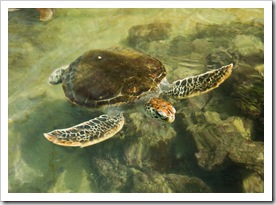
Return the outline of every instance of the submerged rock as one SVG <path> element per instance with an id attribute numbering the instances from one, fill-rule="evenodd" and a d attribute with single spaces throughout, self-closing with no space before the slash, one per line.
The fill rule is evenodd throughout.
<path id="1" fill-rule="evenodd" d="M 134 26 L 129 29 L 127 41 L 132 47 L 137 47 L 135 48 L 142 47 L 146 44 L 153 41 L 157 41 L 167 39 L 171 30 L 171 24 L 167 23 L 150 23 L 152 24 L 138 25 Z"/>
<path id="2" fill-rule="evenodd" d="M 156 57 L 164 63 L 165 63 L 164 58 L 167 54 L 168 47 L 168 43 L 172 29 L 171 28 L 171 24 L 169 23 L 155 22 L 157 23 L 153 23 L 147 24 L 134 26 L 130 28 L 128 32 L 128 36 L 126 39 L 126 43 L 132 48 L 146 53 L 154 57 Z"/>
<path id="3" fill-rule="evenodd" d="M 206 57 L 206 62 L 208 66 L 211 69 L 224 66 L 225 65 L 230 63 L 230 62 L 234 64 L 234 66 L 237 66 L 238 61 L 238 57 L 236 53 L 227 49 L 222 49 L 220 48 L 216 49 L 214 48 L 212 52 L 209 53 Z"/>
<path id="4" fill-rule="evenodd" d="M 257 172 L 262 175 L 263 173 L 263 143 L 251 141 L 251 138 L 253 125 L 252 121 L 244 118 L 234 117 L 229 117 L 225 120 L 221 120 L 219 114 L 214 112 L 210 112 L 198 112 L 192 115 L 192 120 L 188 122 L 187 130 L 191 133 L 195 141 L 198 151 L 195 155 L 197 159 L 199 166 L 207 170 L 221 170 L 223 169 L 233 162 L 243 164 L 247 168 Z"/>
<path id="5" fill-rule="evenodd" d="M 196 177 L 191 177 L 183 175 L 173 174 L 162 174 L 155 172 L 146 173 L 144 172 L 137 172 L 133 177 L 133 188 L 131 192 L 144 193 L 200 193 L 204 193 L 211 192 L 211 188 L 207 185 L 200 179 Z"/>
<path id="6" fill-rule="evenodd" d="M 254 127 L 253 134 L 251 138 L 255 140 L 263 141 L 264 137 L 264 77 L 262 72 L 263 66 L 258 65 L 254 66 L 251 66 L 243 63 L 239 65 L 239 67 L 232 76 L 229 80 L 229 84 L 225 85 L 227 87 L 231 85 L 231 89 L 229 94 L 233 100 L 233 102 L 236 106 L 242 116 L 249 118 L 253 121 Z"/>
<path id="7" fill-rule="evenodd" d="M 189 39 L 187 39 L 183 36 L 179 35 L 175 37 L 174 37 L 172 41 L 171 40 L 170 45 L 168 53 L 169 55 L 176 56 L 186 55 L 192 53 L 194 51 L 194 47 L 193 42 Z"/>
<path id="8" fill-rule="evenodd" d="M 247 65 L 243 65 L 235 72 L 237 73 L 231 80 L 233 84 L 233 88 L 231 92 L 231 96 L 234 98 L 236 103 L 243 114 L 253 119 L 258 119 L 263 118 L 264 100 L 264 77 L 257 71 L 253 68 L 252 67 Z"/>
<path id="9" fill-rule="evenodd" d="M 260 39 L 253 35 L 237 35 L 233 41 L 233 43 L 240 55 L 247 57 L 247 56 L 254 55 L 263 55 L 264 47 L 263 43 L 260 40 Z"/>
<path id="10" fill-rule="evenodd" d="M 243 183 L 243 191 L 246 193 L 263 193 L 264 191 L 264 182 L 262 178 L 257 174 L 255 173 L 251 173 L 253 174 L 250 174 L 246 177 L 244 179 L 242 185 Z"/>
<path id="11" fill-rule="evenodd" d="M 91 161 L 91 167 L 93 167 L 93 172 L 91 172 L 90 179 L 92 181 L 96 184 L 97 190 L 97 192 L 122 192 L 122 190 L 124 190 L 127 185 L 130 172 L 125 165 L 121 164 L 117 159 L 108 159 L 93 157 L 93 161 Z"/>
<path id="12" fill-rule="evenodd" d="M 125 146 L 124 151 L 124 156 L 127 164 L 131 166 L 143 168 L 148 167 L 157 167 L 160 171 L 168 169 L 170 164 L 169 144 L 172 139 L 176 136 L 176 132 L 170 125 L 164 124 L 161 122 L 154 121 L 139 113 L 131 113 L 130 117 L 133 124 L 128 126 L 126 132 L 131 139 L 132 136 L 132 143 Z M 138 137 L 134 138 L 135 135 L 136 137 L 138 132 Z"/>
<path id="13" fill-rule="evenodd" d="M 213 48 L 209 49 L 209 53 L 207 56 L 207 61 L 210 66 L 219 64 L 220 65 L 224 64 L 230 61 L 237 66 L 240 62 L 242 60 L 249 64 L 255 63 L 263 61 L 263 23 L 257 23 L 253 21 L 248 23 L 233 22 L 228 24 L 222 25 L 208 25 L 198 24 L 196 28 L 196 32 L 190 36 L 191 40 L 204 40 L 208 42 L 212 43 Z"/>

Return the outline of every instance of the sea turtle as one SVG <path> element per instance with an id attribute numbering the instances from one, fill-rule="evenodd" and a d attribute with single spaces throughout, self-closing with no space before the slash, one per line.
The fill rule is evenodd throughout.
<path id="1" fill-rule="evenodd" d="M 125 119 L 122 113 L 134 107 L 142 107 L 147 115 L 160 121 L 172 123 L 175 119 L 176 110 L 171 104 L 158 96 L 167 96 L 177 99 L 183 99 L 205 93 L 217 87 L 232 74 L 233 63 L 195 76 L 187 77 L 183 79 L 177 80 L 170 84 L 166 79 L 166 70 L 162 63 L 157 59 L 143 53 L 129 49 L 119 48 L 113 48 L 104 50 L 90 50 L 79 57 L 69 65 L 56 69 L 49 77 L 49 84 L 53 85 L 62 83 L 63 89 L 66 96 L 70 101 L 78 105 L 90 108 L 102 108 L 107 113 L 90 120 L 66 129 L 57 129 L 43 135 L 49 140 L 56 144 L 64 146 L 85 147 L 101 142 L 110 138 L 122 129 Z"/>

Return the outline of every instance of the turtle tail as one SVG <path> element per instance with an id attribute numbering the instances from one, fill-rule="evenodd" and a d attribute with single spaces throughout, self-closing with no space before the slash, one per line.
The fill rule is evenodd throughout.
<path id="1" fill-rule="evenodd" d="M 179 99 L 183 99 L 199 95 L 210 91 L 216 88 L 222 83 L 231 75 L 233 69 L 233 65 L 232 63 L 230 64 L 217 69 L 212 70 L 202 74 L 185 78 L 180 80 L 175 81 L 170 85 L 172 85 L 170 89 L 164 92 L 166 94 L 172 97 Z"/>
<path id="2" fill-rule="evenodd" d="M 72 127 L 64 129 L 60 129 L 54 130 L 48 133 L 45 133 L 44 136 L 50 141 L 55 144 L 63 146 L 80 147 L 84 147 L 92 145 L 101 142 L 110 138 L 122 129 L 125 120 L 124 119 L 123 114 L 118 114 L 113 116 L 105 115 L 100 116 Z"/>

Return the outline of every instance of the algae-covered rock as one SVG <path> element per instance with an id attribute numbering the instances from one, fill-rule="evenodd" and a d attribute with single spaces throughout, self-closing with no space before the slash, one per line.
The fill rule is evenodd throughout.
<path id="1" fill-rule="evenodd" d="M 237 66 L 240 62 L 242 60 L 249 64 L 261 62 L 263 61 L 263 23 L 257 23 L 253 21 L 248 23 L 232 22 L 228 24 L 220 25 L 215 24 L 211 25 L 197 24 L 196 30 L 194 34 L 189 37 L 192 40 L 204 40 L 208 42 L 212 43 L 213 48 L 210 47 L 209 54 L 207 54 L 207 62 L 209 66 L 218 65 L 223 65 L 228 62 L 232 62 Z"/>
<path id="2" fill-rule="evenodd" d="M 229 84 L 225 84 L 227 89 L 231 89 L 229 94 L 233 100 L 233 102 L 239 111 L 241 116 L 247 117 L 253 120 L 254 128 L 253 132 L 254 136 L 251 139 L 263 141 L 264 135 L 264 77 L 262 71 L 263 67 L 258 64 L 251 66 L 247 64 L 242 63 L 229 79 Z"/>
<path id="3" fill-rule="evenodd" d="M 133 174 L 133 170 L 139 170 L 152 169 L 160 171 L 165 171 L 169 170 L 172 160 L 169 151 L 169 143 L 171 139 L 175 137 L 175 132 L 172 127 L 163 124 L 159 122 L 152 121 L 142 114 L 140 113 L 133 113 L 129 114 L 124 114 L 127 120 L 127 124 L 119 134 L 99 146 L 95 145 L 94 148 L 89 155 L 92 156 L 90 160 L 91 173 L 93 173 L 90 178 L 93 183 L 95 183 L 99 192 L 129 192 L 129 187 L 131 184 L 130 178 Z"/>
<path id="4" fill-rule="evenodd" d="M 230 117 L 222 121 L 217 113 L 211 112 L 206 112 L 198 112 L 193 115 L 193 120 L 188 122 L 189 124 L 187 130 L 193 135 L 198 151 L 195 155 L 197 158 L 199 166 L 207 170 L 220 170 L 226 167 L 230 162 L 230 160 L 236 163 L 244 164 L 247 168 L 255 171 L 263 175 L 263 143 L 251 141 L 252 129 L 253 126 L 252 121 L 244 118 L 234 117 Z"/>
<path id="5" fill-rule="evenodd" d="M 229 39 L 233 39 L 238 35 L 253 35 L 263 40 L 264 33 L 263 26 L 264 26 L 263 22 L 259 22 L 257 23 L 253 21 L 251 22 L 244 23 L 238 22 L 231 22 L 227 24 L 223 24 L 219 25 L 218 24 L 206 25 L 198 23 L 196 27 L 196 31 L 193 35 L 194 39 L 203 38 L 209 38 L 214 44 L 215 42 L 216 47 L 219 47 L 219 45 L 222 41 L 220 40 L 224 39 L 224 42 L 228 44 L 230 43 Z"/>
<path id="6" fill-rule="evenodd" d="M 200 193 L 204 193 L 211 192 L 211 188 L 207 185 L 200 179 L 196 177 L 191 177 L 183 175 L 173 174 L 162 174 L 155 172 L 137 172 L 133 177 L 133 187 L 132 192 L 145 193 Z"/>
<path id="7" fill-rule="evenodd" d="M 131 192 L 140 193 L 169 193 L 173 192 L 171 189 L 171 188 L 166 181 L 163 175 L 156 172 L 151 173 L 137 172 L 133 177 L 133 187 L 131 191 Z"/>
<path id="8" fill-rule="evenodd" d="M 255 69 L 260 75 L 261 76 L 265 75 L 264 74 L 264 65 L 262 64 L 257 64 L 255 67 Z"/>
<path id="9" fill-rule="evenodd" d="M 89 175 L 86 170 L 81 167 L 78 167 L 79 171 L 77 172 L 73 169 L 68 169 L 59 174 L 54 182 L 52 187 L 48 190 L 48 192 L 53 193 L 84 193 L 91 192 L 95 191 L 91 188 L 91 182 L 89 179 Z"/>
<path id="10" fill-rule="evenodd" d="M 131 113 L 128 120 L 130 122 L 125 129 L 125 133 L 127 133 L 129 139 L 126 139 L 127 143 L 123 148 L 124 154 L 124 159 L 126 163 L 130 166 L 139 167 L 139 168 L 146 167 L 158 167 L 159 171 L 168 169 L 170 163 L 169 144 L 172 139 L 176 136 L 175 130 L 169 125 L 149 119 L 144 115 L 140 113 Z"/>
<path id="11" fill-rule="evenodd" d="M 233 84 L 233 88 L 231 91 L 231 95 L 235 100 L 235 102 L 238 106 L 242 113 L 243 113 L 247 116 L 253 119 L 258 119 L 263 118 L 264 100 L 264 77 L 257 72 L 253 67 L 246 65 L 242 65 L 236 72 L 236 73 L 231 80 Z"/>
<path id="12" fill-rule="evenodd" d="M 229 152 L 229 157 L 233 162 L 241 164 L 246 168 L 254 171 L 263 177 L 264 173 L 264 146 L 263 142 L 255 141 L 251 141 L 249 142 L 244 142 L 240 144 L 240 147 L 236 146 L 231 146 L 231 150 Z"/>
<path id="13" fill-rule="evenodd" d="M 189 39 L 187 39 L 183 36 L 179 35 L 175 37 L 174 37 L 172 41 L 170 43 L 169 51 L 169 55 L 176 56 L 186 55 L 192 53 L 194 51 L 194 47 L 193 42 Z"/>
<path id="14" fill-rule="evenodd" d="M 211 69 L 221 67 L 230 63 L 230 62 L 234 64 L 234 66 L 237 66 L 239 56 L 234 52 L 227 49 L 216 48 L 209 52 L 209 53 L 206 57 L 206 62 L 207 64 Z"/>
<path id="15" fill-rule="evenodd" d="M 204 56 L 209 54 L 211 50 L 215 48 L 214 44 L 207 39 L 203 38 L 199 38 L 201 39 L 194 39 L 193 41 L 194 49 L 195 53 L 199 53 L 203 55 L 204 55 Z"/>
<path id="16" fill-rule="evenodd" d="M 114 159 L 107 159 L 95 157 L 95 159 L 93 156 L 91 163 L 91 167 L 93 167 L 90 177 L 91 181 L 92 181 L 96 184 L 98 193 L 99 192 L 119 192 L 123 190 L 125 190 L 125 186 L 127 185 L 128 176 L 130 173 L 126 166 L 120 163 L 118 160 Z"/>
<path id="17" fill-rule="evenodd" d="M 206 56 L 206 63 L 209 68 L 219 67 L 228 63 L 234 63 L 234 71 L 230 78 L 222 85 L 223 89 L 219 89 L 227 95 L 231 97 L 231 102 L 233 105 L 232 111 L 225 111 L 230 113 L 252 119 L 253 127 L 251 139 L 263 141 L 263 137 L 264 133 L 263 129 L 264 125 L 263 119 L 264 113 L 264 82 L 263 69 L 264 71 L 263 62 L 264 58 L 263 37 L 263 23 L 253 21 L 248 23 L 232 23 L 225 25 L 215 25 L 207 26 L 198 24 L 196 32 L 191 38 L 197 40 L 212 42 L 213 43 L 213 47 Z"/>
<path id="18" fill-rule="evenodd" d="M 263 179 L 259 175 L 255 173 L 252 173 L 250 174 L 244 178 L 242 183 L 243 185 L 243 191 L 246 193 L 263 193 L 264 191 L 264 183 Z"/>
<path id="19" fill-rule="evenodd" d="M 171 24 L 169 23 L 162 23 L 156 22 L 158 23 L 153 23 L 141 25 L 137 25 L 130 28 L 128 34 L 127 41 L 130 46 L 137 48 L 146 48 L 148 43 L 152 42 L 153 41 L 158 41 L 167 39 L 171 30 Z"/>
<path id="20" fill-rule="evenodd" d="M 255 55 L 256 54 L 263 55 L 263 53 L 264 47 L 263 42 L 260 41 L 260 39 L 253 35 L 237 35 L 233 41 L 233 43 L 240 55 L 245 56 Z"/>
<path id="21" fill-rule="evenodd" d="M 173 191 L 179 193 L 205 193 L 212 192 L 212 189 L 203 181 L 197 177 L 191 177 L 183 175 L 175 174 L 169 174 L 164 176 L 164 177 L 167 181 L 167 182 Z"/>

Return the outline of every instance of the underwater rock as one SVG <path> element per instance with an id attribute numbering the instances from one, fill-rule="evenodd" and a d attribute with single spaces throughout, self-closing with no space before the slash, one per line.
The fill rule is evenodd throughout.
<path id="1" fill-rule="evenodd" d="M 231 150 L 227 152 L 229 152 L 229 156 L 228 156 L 233 162 L 238 163 L 242 165 L 247 169 L 254 171 L 260 175 L 261 176 L 265 175 L 264 174 L 264 146 L 263 142 L 255 141 L 250 141 L 248 142 L 244 142 L 240 144 L 240 147 L 235 146 L 231 146 Z"/>
<path id="2" fill-rule="evenodd" d="M 120 192 L 120 190 L 125 190 L 125 186 L 127 185 L 128 175 L 129 177 L 129 171 L 126 166 L 122 164 L 116 159 L 108 159 L 94 157 L 91 165 L 94 169 L 92 173 L 91 171 L 91 175 L 90 179 L 93 180 L 96 185 L 97 189 L 97 192 Z"/>
<path id="3" fill-rule="evenodd" d="M 131 192 L 138 193 L 169 193 L 173 192 L 164 178 L 163 175 L 160 174 L 156 172 L 151 173 L 137 172 L 133 177 L 133 187 L 131 191 Z"/>
<path id="4" fill-rule="evenodd" d="M 213 51 L 206 56 L 206 62 L 209 68 L 210 67 L 212 69 L 216 68 L 221 67 L 230 63 L 233 63 L 235 67 L 236 66 L 238 61 L 238 57 L 235 53 L 231 53 L 231 52 L 225 49 L 213 49 Z"/>
<path id="5" fill-rule="evenodd" d="M 260 39 L 253 35 L 237 35 L 233 41 L 234 47 L 236 48 L 240 55 L 245 56 L 259 55 L 263 55 L 264 47 L 263 43 L 260 40 Z"/>
<path id="6" fill-rule="evenodd" d="M 160 172 L 165 172 L 170 169 L 172 161 L 172 157 L 169 152 L 169 143 L 171 139 L 175 137 L 176 133 L 171 127 L 163 125 L 162 123 L 156 122 L 139 113 L 125 114 L 127 123 L 121 132 L 111 139 L 103 143 L 99 146 L 95 145 L 89 155 L 92 156 L 90 160 L 91 173 L 93 173 L 93 177 L 90 178 L 96 185 L 99 192 L 129 192 L 129 187 L 132 183 L 130 178 L 135 172 L 132 170 L 157 170 Z"/>
<path id="7" fill-rule="evenodd" d="M 264 62 L 264 49 L 263 40 L 260 38 L 253 35 L 237 35 L 233 41 L 233 49 L 239 56 L 240 63 L 244 63 L 243 62 L 251 66 L 255 66 L 256 64 L 260 64 Z"/>
<path id="8" fill-rule="evenodd" d="M 9 168 L 9 192 L 15 193 L 16 192 L 24 193 L 29 192 L 46 192 L 44 191 L 46 190 L 40 189 L 34 184 L 34 180 L 38 183 L 42 184 L 46 183 L 44 181 L 44 173 L 39 170 L 35 169 L 26 163 L 24 159 L 22 159 L 22 154 L 20 148 L 19 150 L 19 145 L 16 145 L 17 149 L 14 149 L 13 152 L 12 159 L 10 159 Z"/>
<path id="9" fill-rule="evenodd" d="M 195 33 L 187 37 L 194 41 L 203 40 L 211 43 L 213 47 L 209 51 L 209 57 L 207 54 L 207 59 L 208 65 L 220 65 L 225 64 L 225 60 L 227 61 L 230 56 L 230 62 L 237 64 L 242 60 L 244 60 L 249 64 L 255 63 L 263 61 L 263 31 L 264 26 L 263 22 L 257 22 L 253 21 L 248 23 L 232 22 L 228 24 L 220 25 L 215 24 L 211 25 L 197 24 Z"/>
<path id="10" fill-rule="evenodd" d="M 219 24 L 206 25 L 198 23 L 196 27 L 196 32 L 191 36 L 195 39 L 202 39 L 206 38 L 211 42 L 215 44 L 215 47 L 219 47 L 219 45 L 223 47 L 229 44 L 229 40 L 233 39 L 238 35 L 252 35 L 257 37 L 263 40 L 264 33 L 263 26 L 264 26 L 263 22 L 257 22 L 254 21 L 246 23 L 236 22 L 232 22 L 228 24 L 217 25 Z M 222 44 L 221 45 L 222 39 L 224 39 L 224 43 Z"/>
<path id="11" fill-rule="evenodd" d="M 263 77 L 264 75 L 264 64 L 260 64 L 255 66 L 255 70 L 259 73 L 259 75 Z"/>
<path id="12" fill-rule="evenodd" d="M 251 138 L 251 139 L 263 141 L 264 133 L 264 77 L 262 72 L 263 66 L 258 64 L 254 67 L 244 63 L 240 63 L 238 69 L 234 71 L 233 75 L 229 79 L 229 84 L 225 84 L 226 90 L 230 90 L 229 95 L 233 98 L 233 102 L 236 106 L 240 113 L 239 114 L 254 120 L 254 131 L 253 131 L 255 138 Z"/>
<path id="13" fill-rule="evenodd" d="M 132 122 L 127 125 L 125 132 L 130 141 L 128 141 L 126 146 L 123 147 L 124 153 L 124 158 L 125 162 L 128 166 L 132 166 L 137 168 L 154 167 L 158 168 L 160 171 L 168 169 L 170 163 L 169 146 L 170 141 L 176 136 L 176 132 L 174 130 L 170 125 L 164 124 L 160 122 L 155 121 L 140 113 L 131 113 L 128 122 Z"/>
<path id="14" fill-rule="evenodd" d="M 76 173 L 69 169 L 68 169 L 66 170 L 65 170 L 61 173 L 58 176 L 53 185 L 48 191 L 48 192 L 53 193 L 84 193 L 91 192 L 95 191 L 91 189 L 91 181 L 89 180 L 89 176 L 87 172 L 83 169 L 80 169 L 80 174 L 79 172 L 76 178 Z M 77 187 L 76 185 L 77 183 Z"/>
<path id="15" fill-rule="evenodd" d="M 263 193 L 264 191 L 264 182 L 262 178 L 257 174 L 256 173 L 252 173 L 243 179 L 242 185 L 243 183 L 243 188 L 245 193 Z"/>
<path id="16" fill-rule="evenodd" d="M 155 172 L 137 172 L 133 177 L 133 188 L 130 192 L 141 193 L 204 193 L 211 192 L 211 188 L 203 182 L 203 181 L 196 177 L 189 177 L 184 175 L 172 174 L 162 174 Z"/>
<path id="17" fill-rule="evenodd" d="M 141 132 L 140 133 L 139 137 L 147 144 L 152 145 L 156 144 L 160 141 L 165 141 L 167 142 L 174 138 L 176 134 L 172 127 L 168 124 L 148 118 L 149 117 L 142 113 L 134 112 L 136 113 L 131 113 L 129 116 L 131 123 L 127 131 L 131 131 L 129 129 L 133 130 L 132 133 L 134 134 L 135 131 Z M 131 133 L 131 132 L 127 132 L 127 133 Z"/>
<path id="18" fill-rule="evenodd" d="M 187 131 L 191 132 L 197 147 L 198 151 L 195 155 L 199 166 L 206 170 L 220 170 L 226 167 L 233 162 L 242 164 L 249 169 L 257 172 L 262 175 L 263 173 L 263 143 L 251 141 L 251 139 L 253 124 L 251 120 L 240 117 L 231 116 L 224 120 L 221 120 L 218 113 L 209 111 L 203 112 L 198 111 L 193 114 L 190 119 L 185 122 L 188 124 Z"/>
<path id="19" fill-rule="evenodd" d="M 130 46 L 136 48 L 146 48 L 150 42 L 164 40 L 168 38 L 171 30 L 171 24 L 167 23 L 151 23 L 149 24 L 141 25 L 137 25 L 130 28 L 128 34 L 127 41 Z"/>
<path id="20" fill-rule="evenodd" d="M 173 174 L 169 174 L 164 176 L 164 177 L 167 181 L 167 182 L 173 191 L 173 192 L 182 193 L 207 193 L 212 191 L 210 187 L 204 182 L 200 179 L 196 177 L 191 177 L 183 175 Z"/>
<path id="21" fill-rule="evenodd" d="M 212 49 L 214 49 L 214 44 L 209 41 L 208 39 L 203 38 L 201 39 L 196 39 L 192 41 L 194 46 L 194 52 L 196 53 L 200 53 L 200 54 L 205 56 L 209 54 Z"/>
<path id="22" fill-rule="evenodd" d="M 183 36 L 179 35 L 175 37 L 174 37 L 172 41 L 170 43 L 168 54 L 173 56 L 177 56 L 186 55 L 192 53 L 194 51 L 195 47 L 190 39 L 187 39 Z"/>
<path id="23" fill-rule="evenodd" d="M 35 90 L 35 92 L 33 92 L 28 95 L 28 99 L 32 101 L 37 101 L 41 100 L 47 96 L 47 91 L 44 89 L 39 89 Z"/>
<path id="24" fill-rule="evenodd" d="M 184 56 L 171 58 L 169 62 L 173 67 L 172 71 L 168 72 L 168 80 L 173 81 L 177 79 L 179 79 L 190 76 L 198 75 L 198 74 L 206 72 L 206 64 L 205 60 L 201 54 L 192 53 Z M 171 80 L 169 79 L 172 78 Z"/>

